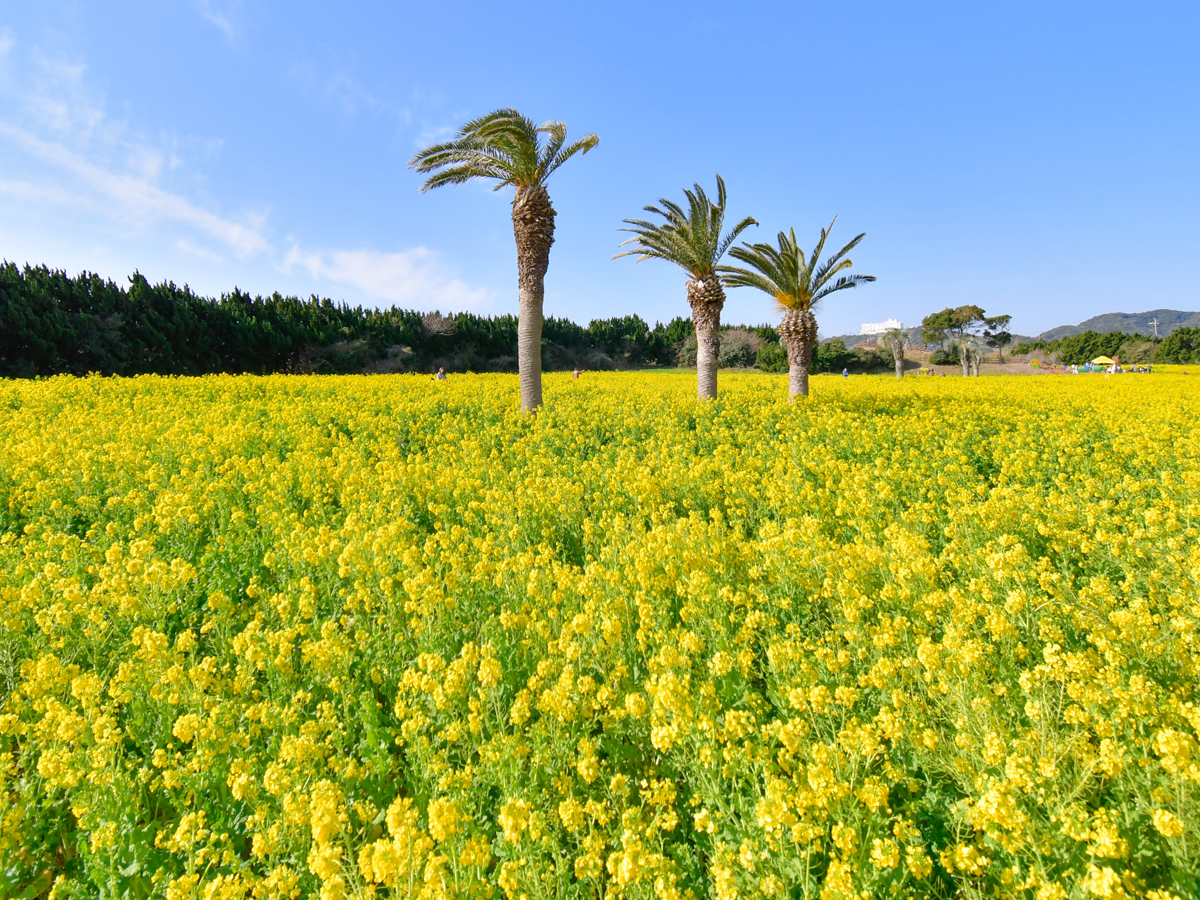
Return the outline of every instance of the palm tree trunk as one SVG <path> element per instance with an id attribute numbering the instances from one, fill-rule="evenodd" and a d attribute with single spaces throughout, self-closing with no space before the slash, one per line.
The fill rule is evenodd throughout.
<path id="1" fill-rule="evenodd" d="M 720 316 L 725 297 L 723 288 L 717 276 L 713 274 L 704 279 L 690 279 L 687 284 L 688 301 L 691 306 L 697 346 L 697 359 L 698 399 L 716 399 L 720 341 Z"/>
<path id="2" fill-rule="evenodd" d="M 812 350 L 812 344 L 800 341 L 791 341 L 787 347 L 789 362 L 789 403 L 794 402 L 796 396 L 808 397 L 809 392 L 809 374 L 811 366 Z"/>
<path id="3" fill-rule="evenodd" d="M 542 405 L 542 366 L 541 343 L 543 323 L 544 279 L 548 266 L 549 251 L 554 239 L 554 218 L 556 214 L 544 186 L 518 187 L 513 201 L 512 214 L 518 261 L 519 313 L 518 324 L 518 360 L 522 410 L 534 411 Z"/>
<path id="4" fill-rule="evenodd" d="M 894 352 L 894 359 L 896 376 L 899 381 L 903 376 L 903 367 L 904 357 L 900 354 Z"/>
<path id="5" fill-rule="evenodd" d="M 811 366 L 813 345 L 817 334 L 816 320 L 810 310 L 788 310 L 784 315 L 778 330 L 781 339 L 787 349 L 789 364 L 789 403 L 794 401 L 797 395 L 807 397 L 809 393 L 809 374 Z"/>

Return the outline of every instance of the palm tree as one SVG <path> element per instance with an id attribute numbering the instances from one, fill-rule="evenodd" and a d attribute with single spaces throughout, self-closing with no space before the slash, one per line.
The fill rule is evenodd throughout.
<path id="1" fill-rule="evenodd" d="M 968 361 L 971 375 L 978 378 L 981 354 L 978 338 L 972 337 L 964 341 L 963 348 L 964 358 Z"/>
<path id="2" fill-rule="evenodd" d="M 543 323 L 544 278 L 554 234 L 554 211 L 546 186 L 547 179 L 563 163 L 578 152 L 586 153 L 599 142 L 594 133 L 567 144 L 565 123 L 551 120 L 538 126 L 514 109 L 499 109 L 464 124 L 452 140 L 425 148 L 411 159 L 408 166 L 422 173 L 434 173 L 422 184 L 421 192 L 449 184 L 459 184 L 478 178 L 496 180 L 495 191 L 511 184 L 515 189 L 511 212 L 517 249 L 519 298 L 518 351 L 522 410 L 533 411 L 542 405 L 541 374 L 541 339 Z"/>
<path id="3" fill-rule="evenodd" d="M 659 224 L 637 219 L 623 220 L 633 227 L 620 229 L 636 235 L 619 246 L 634 244 L 636 248 L 618 253 L 613 258 L 635 255 L 638 262 L 648 259 L 663 259 L 684 269 L 689 276 L 686 286 L 697 343 L 698 398 L 715 399 L 717 395 L 720 314 L 725 298 L 721 277 L 717 272 L 718 263 L 729 247 L 745 229 L 758 223 L 751 217 L 744 218 L 727 233 L 722 235 L 727 196 L 724 180 L 717 174 L 717 203 L 713 203 L 699 184 L 684 192 L 688 203 L 687 212 L 680 205 L 666 199 L 660 199 L 661 208 L 646 205 L 646 211 L 662 217 L 665 221 Z"/>
<path id="4" fill-rule="evenodd" d="M 826 229 L 822 229 L 820 239 L 810 257 L 799 247 L 793 230 L 778 233 L 778 248 L 766 243 L 748 244 L 732 249 L 729 254 L 751 268 L 719 266 L 727 285 L 734 287 L 745 286 L 759 289 L 774 297 L 783 316 L 778 332 L 789 354 L 789 403 L 798 395 L 807 396 L 813 345 L 817 336 L 816 310 L 824 299 L 832 293 L 875 280 L 874 276 L 852 274 L 832 280 L 837 273 L 852 267 L 852 261 L 844 256 L 866 236 L 861 233 L 835 254 L 817 265 L 833 223 Z"/>
<path id="5" fill-rule="evenodd" d="M 903 365 L 905 357 L 905 352 L 909 343 L 908 334 L 903 330 L 892 328 L 880 335 L 877 340 L 878 346 L 885 347 L 891 350 L 894 358 L 896 374 L 897 379 L 901 379 L 903 375 Z"/>
<path id="6" fill-rule="evenodd" d="M 978 376 L 978 372 L 980 353 L 977 336 L 969 334 L 965 334 L 953 341 L 953 346 L 957 349 L 959 356 L 959 361 L 962 367 L 964 377 Z"/>

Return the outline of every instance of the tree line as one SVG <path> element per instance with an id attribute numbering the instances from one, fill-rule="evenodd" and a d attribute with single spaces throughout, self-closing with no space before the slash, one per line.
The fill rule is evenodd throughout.
<path id="1" fill-rule="evenodd" d="M 7 262 L 0 265 L 0 377 L 37 377 L 57 374 L 166 375 L 304 373 L 431 372 L 440 367 L 459 372 L 517 372 L 517 316 L 365 309 L 318 297 L 254 296 L 237 289 L 214 300 L 168 281 L 154 285 L 138 272 L 124 286 L 87 272 L 75 276 L 43 266 L 20 266 Z M 650 326 L 638 315 L 592 320 L 585 326 L 564 318 L 545 319 L 542 356 L 546 370 L 695 366 L 696 348 L 692 321 L 682 317 Z M 769 372 L 787 372 L 787 356 L 775 327 L 723 325 L 719 361 L 721 368 L 756 367 Z M 871 370 L 887 363 L 871 349 L 849 350 L 837 339 L 816 346 L 811 371 Z"/>
<path id="2" fill-rule="evenodd" d="M 70 373 L 196 375 L 212 373 L 335 373 L 432 371 L 441 365 L 453 371 L 517 371 L 517 316 L 445 315 L 398 309 L 375 310 L 316 297 L 254 296 L 237 289 L 214 300 L 168 281 L 155 285 L 136 272 L 125 286 L 87 272 L 74 277 L 63 271 L 6 262 L 0 266 L 0 374 L 14 378 Z M 585 327 L 564 318 L 547 318 L 544 327 L 542 355 L 549 369 L 675 365 L 677 350 L 693 329 L 683 317 L 650 326 L 637 315 L 592 321 Z"/>
<path id="3" fill-rule="evenodd" d="M 1148 364 L 1152 363 L 1187 364 L 1200 362 L 1200 327 L 1179 327 L 1160 340 L 1148 335 L 1132 334 L 1116 331 L 1104 333 L 1089 331 L 1052 340 L 1038 340 L 1017 345 L 1015 352 L 1022 354 L 1041 354 L 1067 365 L 1083 364 L 1101 356 L 1119 358 L 1122 363 Z"/>

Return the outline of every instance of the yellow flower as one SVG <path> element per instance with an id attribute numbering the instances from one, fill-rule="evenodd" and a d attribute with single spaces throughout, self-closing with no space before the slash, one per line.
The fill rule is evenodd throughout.
<path id="1" fill-rule="evenodd" d="M 524 799 L 511 799 L 500 806 L 499 822 L 503 830 L 505 839 L 512 843 L 519 840 L 521 833 L 529 827 L 531 807 Z"/>
<path id="2" fill-rule="evenodd" d="M 185 743 L 191 742 L 200 728 L 202 720 L 196 714 L 186 714 L 179 717 L 173 725 L 172 732 L 174 736 Z"/>
<path id="3" fill-rule="evenodd" d="M 900 860 L 900 850 L 894 841 L 887 839 L 877 839 L 873 839 L 870 859 L 873 864 L 879 868 L 888 869 L 896 867 Z"/>
<path id="4" fill-rule="evenodd" d="M 327 843 L 348 819 L 343 804 L 344 797 L 340 788 L 328 780 L 322 780 L 313 787 L 310 802 L 310 817 L 312 838 L 316 844 L 321 845 Z"/>
<path id="5" fill-rule="evenodd" d="M 1157 809 L 1152 812 L 1152 818 L 1154 826 L 1164 837 L 1175 838 L 1183 835 L 1184 829 L 1182 822 L 1174 813 L 1166 810 Z"/>
<path id="6" fill-rule="evenodd" d="M 61 869 L 56 834 L 76 829 L 102 864 L 127 838 L 146 842 L 156 859 L 152 891 L 180 900 L 372 896 L 430 900 L 541 896 L 570 875 L 628 899 L 686 900 L 688 889 L 727 900 L 787 894 L 802 871 L 827 873 L 809 892 L 850 899 L 933 878 L 939 855 L 947 892 L 1060 900 L 1074 894 L 1176 900 L 1167 887 L 1191 877 L 1184 856 L 1136 854 L 1132 829 L 1147 810 L 1158 835 L 1173 845 L 1186 837 L 1187 787 L 1200 781 L 1200 709 L 1192 695 L 1200 667 L 1199 380 L 1177 376 L 830 379 L 814 372 L 812 397 L 790 406 L 772 375 L 723 373 L 721 404 L 697 404 L 688 376 L 657 372 L 602 373 L 581 381 L 547 372 L 545 414 L 521 416 L 511 403 L 515 375 L 467 375 L 438 384 L 410 375 L 0 380 L 0 604 L 9 655 L 0 719 L 0 855 L 35 873 Z M 1076 783 L 1088 771 L 1112 788 L 1102 809 Z M 1084 874 L 1047 865 L 1082 855 L 1093 864 Z M 158 823 L 152 835 L 121 831 L 124 820 Z"/>
<path id="7" fill-rule="evenodd" d="M 442 842 L 447 840 L 457 833 L 460 819 L 460 813 L 458 807 L 453 801 L 445 799 L 436 799 L 430 801 L 428 808 L 429 834 L 437 841 Z"/>

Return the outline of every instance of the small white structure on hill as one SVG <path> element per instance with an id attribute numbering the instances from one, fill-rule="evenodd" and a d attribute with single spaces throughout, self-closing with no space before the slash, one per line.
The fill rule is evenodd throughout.
<path id="1" fill-rule="evenodd" d="M 875 323 L 863 323 L 860 332 L 861 335 L 878 335 L 894 329 L 899 330 L 903 330 L 904 326 L 901 322 L 895 319 L 890 319 L 883 322 Z"/>

